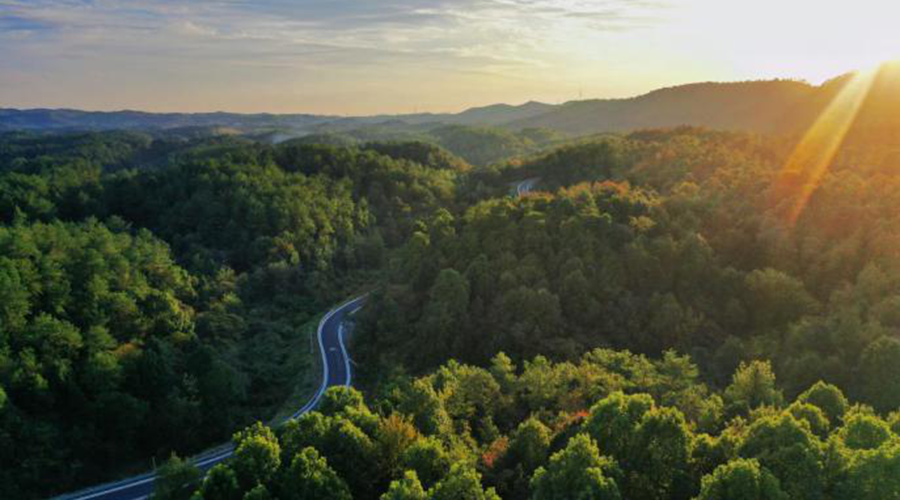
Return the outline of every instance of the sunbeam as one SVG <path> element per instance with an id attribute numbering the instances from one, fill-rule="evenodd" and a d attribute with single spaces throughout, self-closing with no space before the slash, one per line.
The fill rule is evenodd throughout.
<path id="1" fill-rule="evenodd" d="M 788 195 L 788 207 L 784 214 L 784 219 L 788 227 L 793 227 L 825 174 L 854 122 L 867 96 L 878 73 L 878 68 L 856 73 L 818 118 L 795 148 L 783 168 L 778 178 L 778 185 L 791 187 L 785 191 L 779 190 L 781 196 Z"/>

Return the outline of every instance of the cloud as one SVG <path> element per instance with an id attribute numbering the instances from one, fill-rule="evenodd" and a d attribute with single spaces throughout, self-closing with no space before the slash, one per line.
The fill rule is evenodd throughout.
<path id="1" fill-rule="evenodd" d="M 8 33 L 19 32 L 33 32 L 53 29 L 53 25 L 36 19 L 14 15 L 0 15 L 0 32 Z"/>
<path id="2" fill-rule="evenodd" d="M 349 0 L 196 0 L 188 1 L 156 0 L 0 0 L 0 7 L 12 13 L 0 18 L 0 34 L 15 31 L 40 31 L 43 37 L 57 36 L 59 43 L 72 38 L 76 43 L 96 37 L 98 30 L 110 30 L 109 35 L 93 39 L 105 41 L 118 38 L 128 46 L 128 36 L 138 35 L 143 43 L 164 44 L 178 40 L 154 39 L 175 35 L 187 37 L 210 36 L 225 40 L 266 40 L 274 44 L 305 44 L 312 40 L 337 47 L 369 48 L 376 44 L 382 50 L 405 52 L 420 50 L 426 52 L 437 49 L 455 51 L 493 44 L 526 43 L 541 39 L 544 33 L 552 32 L 554 24 L 574 20 L 583 22 L 581 27 L 591 29 L 626 29 L 639 26 L 645 19 L 639 12 L 654 8 L 651 3 L 639 0 L 574 1 L 556 0 L 389 0 L 376 2 Z M 511 34 L 520 38 L 508 40 Z"/>
<path id="3" fill-rule="evenodd" d="M 169 82 L 193 82 L 202 76 L 250 82 L 256 87 L 277 87 L 279 78 L 296 81 L 301 74 L 305 85 L 370 81 L 388 81 L 425 74 L 491 75 L 498 78 L 517 79 L 530 72 L 544 72 L 566 58 L 567 44 L 595 35 L 637 29 L 650 23 L 660 5 L 644 0 L 187 0 L 0 0 L 0 43 L 7 55 L 0 59 L 0 84 L 6 73 L 58 76 L 60 84 L 84 71 L 96 79 L 84 86 L 111 85 L 114 79 L 127 84 L 140 79 L 151 81 L 165 75 Z M 251 73 L 227 73 L 238 68 Z"/>

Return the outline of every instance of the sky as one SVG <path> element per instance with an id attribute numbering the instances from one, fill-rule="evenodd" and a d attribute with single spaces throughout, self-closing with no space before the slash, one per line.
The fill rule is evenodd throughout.
<path id="1" fill-rule="evenodd" d="M 700 81 L 794 78 L 818 83 L 843 73 L 900 57 L 900 2 L 894 0 L 145 0 L 0 0 L 0 107 L 61 107 L 93 110 L 216 111 L 361 115 L 423 111 L 450 112 L 501 102 L 517 104 L 531 100 L 556 103 L 583 98 L 629 97 L 662 87 Z"/>

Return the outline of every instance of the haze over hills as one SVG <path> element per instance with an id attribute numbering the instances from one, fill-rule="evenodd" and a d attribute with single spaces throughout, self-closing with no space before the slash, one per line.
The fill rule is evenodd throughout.
<path id="1" fill-rule="evenodd" d="M 610 132 L 684 125 L 694 125 L 720 129 L 737 129 L 769 132 L 782 127 L 785 123 L 781 120 L 794 108 L 802 107 L 814 97 L 820 89 L 799 81 L 778 80 L 772 81 L 729 83 L 699 83 L 661 89 L 634 98 L 620 99 L 603 99 L 569 102 L 541 115 L 508 123 L 512 127 L 544 127 L 575 134 L 598 132 Z"/>
<path id="2" fill-rule="evenodd" d="M 110 112 L 85 111 L 70 109 L 0 109 L 0 130 L 24 129 L 43 130 L 106 130 L 119 129 L 134 130 L 163 129 L 189 127 L 215 127 L 222 126 L 239 128 L 247 130 L 268 127 L 281 127 L 302 128 L 339 119 L 334 117 L 299 114 L 285 115 L 220 113 L 152 113 L 129 110 Z"/>
<path id="3" fill-rule="evenodd" d="M 848 73 L 817 86 L 794 80 L 776 80 L 722 83 L 705 82 L 660 89 L 633 98 L 572 101 L 559 105 L 531 102 L 520 105 L 498 104 L 473 108 L 454 114 L 424 113 L 354 117 L 303 114 L 171 113 L 151 113 L 135 111 L 97 112 L 62 109 L 0 109 L 0 130 L 105 130 L 112 129 L 153 130 L 192 127 L 228 127 L 242 132 L 279 131 L 287 137 L 317 133 L 331 133 L 376 126 L 397 134 L 422 131 L 442 125 L 488 126 L 517 130 L 539 128 L 575 135 L 688 125 L 719 129 L 768 133 L 788 133 L 806 129 L 853 76 Z M 895 73 L 883 69 L 872 89 L 864 114 L 880 116 L 874 122 L 883 123 L 897 115 L 889 110 L 898 108 Z"/>
<path id="4" fill-rule="evenodd" d="M 552 110 L 556 106 L 535 102 L 531 102 L 518 106 L 499 104 L 469 109 L 457 114 L 420 113 L 401 115 L 380 115 L 365 117 L 347 117 L 301 114 L 246 114 L 219 112 L 211 113 L 153 113 L 129 110 L 107 112 L 66 109 L 0 109 L 0 130 L 101 130 L 124 129 L 141 130 L 192 127 L 232 127 L 248 131 L 264 128 L 287 128 L 299 131 L 310 131 L 317 127 L 326 125 L 333 129 L 344 129 L 376 124 L 412 126 L 426 124 L 501 125 L 509 122 L 534 118 Z"/>
<path id="5" fill-rule="evenodd" d="M 474 123 L 488 125 L 501 125 L 519 120 L 527 120 L 539 117 L 554 110 L 558 106 L 532 101 L 518 106 L 513 106 L 506 104 L 497 104 L 483 107 L 471 108 L 450 118 L 450 121 L 463 124 Z"/>

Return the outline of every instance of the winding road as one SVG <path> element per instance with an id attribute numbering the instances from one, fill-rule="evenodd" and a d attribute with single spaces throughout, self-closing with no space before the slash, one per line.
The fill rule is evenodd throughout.
<path id="1" fill-rule="evenodd" d="M 322 383 L 314 396 L 290 417 L 295 418 L 315 408 L 327 388 L 334 386 L 350 386 L 352 379 L 350 360 L 344 341 L 344 335 L 346 330 L 345 319 L 360 309 L 364 304 L 367 296 L 361 296 L 347 302 L 332 310 L 323 317 L 318 326 L 317 334 L 323 369 Z M 156 477 L 152 471 L 141 475 L 53 498 L 53 500 L 144 500 L 152 494 Z M 204 473 L 217 464 L 233 456 L 233 445 L 227 444 L 193 458 L 193 463 Z M 517 196 L 522 196 L 532 191 L 540 178 L 531 178 L 516 183 L 515 192 Z"/>
<path id="2" fill-rule="evenodd" d="M 516 186 L 516 196 L 522 196 L 529 193 L 533 190 L 535 185 L 540 179 L 538 178 L 530 178 L 520 182 Z"/>
<path id="3" fill-rule="evenodd" d="M 353 314 L 363 306 L 367 297 L 361 296 L 336 307 L 324 316 L 318 325 L 317 334 L 323 369 L 322 382 L 315 395 L 302 407 L 295 412 L 291 418 L 295 418 L 315 408 L 327 388 L 334 386 L 350 386 L 352 378 L 350 360 L 344 341 L 344 335 L 347 328 L 345 321 L 348 316 Z M 154 490 L 155 474 L 151 472 L 123 480 L 56 497 L 54 500 L 142 500 L 148 498 Z M 192 458 L 193 463 L 204 473 L 217 464 L 231 457 L 234 451 L 231 443 Z"/>

